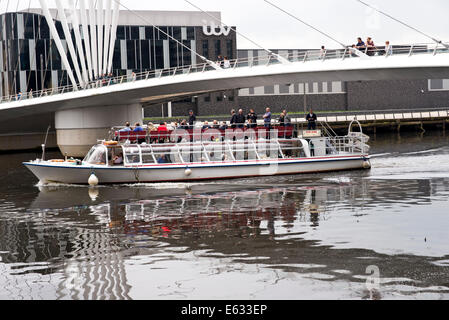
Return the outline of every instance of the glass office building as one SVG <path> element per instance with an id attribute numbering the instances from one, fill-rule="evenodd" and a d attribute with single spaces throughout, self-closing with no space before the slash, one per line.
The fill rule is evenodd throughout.
<path id="1" fill-rule="evenodd" d="M 236 37 L 234 31 L 228 34 L 210 35 L 210 29 L 205 22 L 212 20 L 206 14 L 195 12 L 185 12 L 141 11 L 135 17 L 132 12 L 122 11 L 120 16 L 114 50 L 113 65 L 113 72 L 115 76 L 176 67 L 204 62 L 188 49 L 194 50 L 209 59 L 214 60 L 220 55 L 227 56 L 231 59 L 236 58 Z M 70 84 L 67 73 L 49 29 L 45 18 L 42 14 L 40 9 L 32 9 L 25 12 L 4 13 L 0 17 L 0 96 L 14 95 L 20 92 L 24 93 L 63 86 Z M 56 10 L 52 10 L 52 15 L 64 48 L 68 52 L 66 39 Z M 75 36 L 72 29 L 72 40 L 76 49 Z M 154 27 L 150 21 L 155 21 L 158 27 Z M 184 45 L 182 45 L 168 36 L 169 35 Z M 214 16 L 221 17 L 215 11 Z M 73 68 L 71 58 L 69 62 Z"/>

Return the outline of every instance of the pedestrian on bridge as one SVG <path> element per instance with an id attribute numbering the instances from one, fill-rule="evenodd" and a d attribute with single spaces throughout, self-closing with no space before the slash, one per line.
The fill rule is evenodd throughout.
<path id="1" fill-rule="evenodd" d="M 370 56 L 374 56 L 377 50 L 377 48 L 375 46 L 374 42 L 371 37 L 368 37 L 367 40 L 366 44 L 367 48 L 367 55 Z"/>
<path id="2" fill-rule="evenodd" d="M 363 41 L 361 37 L 360 36 L 357 40 L 357 45 L 356 43 L 355 48 L 363 52 L 366 50 L 366 45 Z"/>

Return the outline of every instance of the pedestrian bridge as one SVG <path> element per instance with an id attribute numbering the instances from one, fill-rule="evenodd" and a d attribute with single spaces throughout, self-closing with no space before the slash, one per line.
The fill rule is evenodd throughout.
<path id="1" fill-rule="evenodd" d="M 124 121 L 142 121 L 142 104 L 169 101 L 179 97 L 196 95 L 209 92 L 281 84 L 287 84 L 305 82 L 395 80 L 412 79 L 440 79 L 449 78 L 449 51 L 446 46 L 433 44 L 416 44 L 396 46 L 389 53 L 381 48 L 366 54 L 351 48 L 324 52 L 318 50 L 308 51 L 298 55 L 281 56 L 273 54 L 253 60 L 239 59 L 231 61 L 227 69 L 217 65 L 202 64 L 148 72 L 134 75 L 87 83 L 83 88 L 79 86 L 70 86 L 13 96 L 3 97 L 0 104 L 0 117 L 4 120 L 12 120 L 19 117 L 55 113 L 58 143 L 63 153 L 80 156 L 89 145 L 93 144 L 107 129 L 117 125 L 122 125 Z M 87 130 L 83 135 L 79 130 Z M 85 137 L 94 137 L 89 140 Z"/>

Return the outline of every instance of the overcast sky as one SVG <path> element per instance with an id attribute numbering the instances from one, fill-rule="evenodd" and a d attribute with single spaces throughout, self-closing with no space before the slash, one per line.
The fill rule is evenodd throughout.
<path id="1" fill-rule="evenodd" d="M 359 36 L 365 38 L 370 35 L 376 43 L 381 44 L 386 40 L 396 43 L 426 43 L 431 42 L 428 38 L 397 23 L 383 16 L 364 6 L 355 0 L 271 0 L 272 2 L 345 44 L 355 43 L 355 38 Z M 221 11 L 224 24 L 237 26 L 239 32 L 265 47 L 275 49 L 313 48 L 325 45 L 329 48 L 339 45 L 269 5 L 262 0 L 231 0 L 221 1 L 199 0 L 189 0 L 202 9 L 210 11 Z M 425 33 L 449 43 L 449 0 L 428 0 L 424 1 L 398 0 L 364 0 L 368 3 L 411 25 Z M 139 0 L 122 0 L 123 4 L 132 9 L 141 10 L 178 10 L 197 11 L 184 0 L 149 1 Z M 28 8 L 30 0 L 9 0 L 8 11 L 23 10 Z M 251 49 L 257 46 L 238 36 L 238 47 L 242 49 Z M 8 0 L 0 0 L 0 11 L 5 13 Z M 39 7 L 39 1 L 31 0 L 31 7 Z M 49 0 L 50 7 L 54 7 L 54 1 Z"/>

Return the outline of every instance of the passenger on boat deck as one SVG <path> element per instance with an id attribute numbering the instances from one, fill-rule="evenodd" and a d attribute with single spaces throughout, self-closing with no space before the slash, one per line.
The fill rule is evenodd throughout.
<path id="1" fill-rule="evenodd" d="M 257 127 L 257 115 L 254 111 L 254 109 L 250 109 L 250 111 L 247 116 L 248 123 L 252 124 L 247 126 L 249 127 L 247 128 L 253 128 Z M 251 123 L 250 121 L 251 119 Z"/>
<path id="2" fill-rule="evenodd" d="M 208 122 L 209 121 L 205 121 L 203 126 L 202 129 L 203 130 L 211 129 L 211 127 Z"/>
<path id="3" fill-rule="evenodd" d="M 243 111 L 243 109 L 239 109 L 239 111 L 237 115 L 236 116 L 236 120 L 237 128 L 243 129 L 246 121 Z"/>
<path id="4" fill-rule="evenodd" d="M 283 113 L 280 114 L 279 123 L 281 127 L 284 127 L 285 125 L 285 114 Z"/>
<path id="5" fill-rule="evenodd" d="M 308 122 L 308 130 L 316 130 L 317 115 L 314 113 L 312 109 L 311 109 L 309 113 L 306 117 L 306 119 Z"/>
<path id="6" fill-rule="evenodd" d="M 132 131 L 137 132 L 144 132 L 145 130 L 141 127 L 140 123 L 136 123 L 135 125 L 135 129 Z"/>
<path id="7" fill-rule="evenodd" d="M 231 110 L 231 121 L 230 119 L 231 128 L 234 129 L 236 128 L 237 118 L 236 112 L 233 108 L 233 110 Z"/>
<path id="8" fill-rule="evenodd" d="M 126 127 L 122 129 L 118 132 L 131 132 L 132 130 L 129 122 L 126 122 L 125 126 Z"/>
<path id="9" fill-rule="evenodd" d="M 271 129 L 271 125 L 272 115 L 271 110 L 270 108 L 266 108 L 266 112 L 264 116 L 263 115 L 264 121 L 264 125 L 267 130 Z"/>
<path id="10" fill-rule="evenodd" d="M 157 129 L 153 123 L 151 122 L 149 122 L 147 128 L 148 126 L 148 132 L 152 132 L 157 131 Z"/>
<path id="11" fill-rule="evenodd" d="M 283 113 L 285 117 L 284 118 L 284 122 L 285 126 L 291 126 L 292 124 L 292 122 L 290 116 L 288 114 L 287 110 L 283 110 Z"/>
<path id="12" fill-rule="evenodd" d="M 213 127 L 212 125 L 213 129 L 217 129 L 217 131 L 220 127 L 219 124 L 217 120 L 214 120 L 213 123 Z"/>
<path id="13" fill-rule="evenodd" d="M 118 165 L 123 164 L 123 153 L 118 154 L 120 155 L 114 157 L 113 162 L 113 164 L 117 164 Z"/>
<path id="14" fill-rule="evenodd" d="M 178 128 L 179 129 L 183 130 L 187 130 L 189 129 L 189 125 L 188 125 L 186 120 L 183 120 Z"/>
<path id="15" fill-rule="evenodd" d="M 166 124 L 165 122 L 161 122 L 158 128 L 158 133 L 163 134 L 164 134 L 168 133 L 168 129 Z"/>
<path id="16" fill-rule="evenodd" d="M 164 143 L 166 138 L 166 136 L 168 133 L 169 132 L 167 127 L 166 124 L 167 123 L 161 122 L 159 126 L 157 131 L 159 140 L 159 143 Z"/>
<path id="17" fill-rule="evenodd" d="M 228 126 L 226 122 L 224 121 L 223 120 L 222 124 L 219 129 L 222 131 L 224 131 L 228 129 Z"/>
<path id="18" fill-rule="evenodd" d="M 192 127 L 192 130 L 194 126 L 196 121 L 196 116 L 194 114 L 193 110 L 190 110 L 189 113 L 189 118 L 188 123 L 191 129 Z"/>

